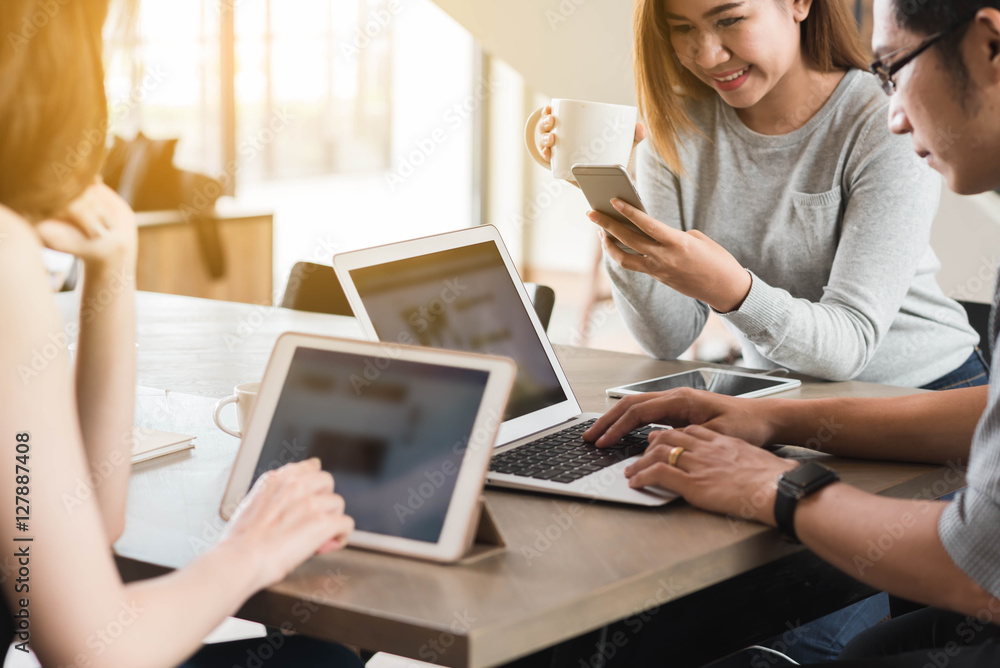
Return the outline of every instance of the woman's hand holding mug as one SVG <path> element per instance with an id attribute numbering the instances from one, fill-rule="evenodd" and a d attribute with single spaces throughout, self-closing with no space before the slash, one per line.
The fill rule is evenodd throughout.
<path id="1" fill-rule="evenodd" d="M 556 99 L 551 104 L 537 110 L 529 117 L 525 127 L 525 141 L 528 152 L 541 166 L 551 169 L 555 178 L 573 182 L 571 168 L 575 163 L 594 164 L 620 164 L 627 167 L 636 145 L 645 138 L 645 129 L 637 122 L 638 112 L 635 107 L 574 100 Z M 559 135 L 559 148 L 556 149 L 556 136 Z"/>

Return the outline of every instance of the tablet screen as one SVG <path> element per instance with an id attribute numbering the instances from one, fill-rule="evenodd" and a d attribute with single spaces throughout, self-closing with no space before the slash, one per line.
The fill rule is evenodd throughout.
<path id="1" fill-rule="evenodd" d="M 567 398 L 496 245 L 492 241 L 472 245 L 351 270 L 350 276 L 380 341 L 400 343 L 510 357 L 517 363 L 518 372 L 507 406 L 505 421 L 563 402 Z"/>
<path id="2" fill-rule="evenodd" d="M 680 374 L 624 386 L 622 389 L 643 393 L 648 392 L 657 392 L 686 387 L 701 390 L 705 390 L 730 396 L 738 396 L 783 385 L 782 381 L 766 377 L 752 377 L 723 373 L 717 373 L 710 370 L 696 370 Z"/>
<path id="3" fill-rule="evenodd" d="M 433 543 L 438 542 L 489 376 L 487 371 L 424 364 L 387 357 L 373 357 L 298 346 L 294 354 L 263 445 L 253 481 L 263 473 L 292 461 L 318 457 L 335 479 L 335 491 L 346 499 L 346 512 L 355 519 L 357 530 Z"/>

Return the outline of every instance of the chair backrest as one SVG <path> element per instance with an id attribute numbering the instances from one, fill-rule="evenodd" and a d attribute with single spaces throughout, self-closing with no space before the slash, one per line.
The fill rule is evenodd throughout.
<path id="1" fill-rule="evenodd" d="M 291 272 L 281 303 L 281 307 L 304 311 L 349 316 L 353 317 L 354 313 L 331 266 L 302 261 L 295 264 Z M 551 287 L 527 282 L 526 286 L 530 298 L 543 327 L 547 330 L 555 303 L 555 294 Z"/>
<path id="2" fill-rule="evenodd" d="M 298 310 L 354 317 L 354 313 L 335 274 L 332 266 L 303 261 L 296 263 L 291 272 L 281 303 L 282 307 Z"/>
<path id="3" fill-rule="evenodd" d="M 554 307 L 555 299 L 555 295 L 554 291 L 551 287 L 534 283 L 526 283 L 525 285 L 530 299 L 538 316 L 543 328 L 547 331 Z"/>
<path id="4" fill-rule="evenodd" d="M 966 311 L 970 325 L 980 334 L 980 342 L 979 346 L 988 364 L 992 363 L 992 343 L 989 331 L 989 319 L 991 308 L 990 304 L 962 301 L 958 301 Z"/>

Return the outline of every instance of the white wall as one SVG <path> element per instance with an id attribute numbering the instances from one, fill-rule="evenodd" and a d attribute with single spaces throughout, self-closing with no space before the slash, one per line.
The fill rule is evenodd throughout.
<path id="1" fill-rule="evenodd" d="M 633 105 L 634 95 L 631 62 L 631 25 L 632 3 L 622 0 L 434 0 L 461 24 L 494 56 L 503 60 L 525 77 L 528 86 L 548 97 L 576 98 Z"/>
<path id="2" fill-rule="evenodd" d="M 995 277 L 1000 258 L 1000 196 L 993 193 L 964 197 L 955 194 L 945 188 L 940 209 L 932 228 L 931 243 L 943 266 L 938 278 L 943 290 L 951 297 L 962 300 L 986 303 L 992 303 Z"/>

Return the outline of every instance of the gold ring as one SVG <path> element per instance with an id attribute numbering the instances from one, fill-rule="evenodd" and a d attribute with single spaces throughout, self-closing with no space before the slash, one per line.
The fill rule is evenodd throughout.
<path id="1" fill-rule="evenodd" d="M 679 458 L 685 450 L 685 448 L 681 446 L 675 446 L 670 450 L 668 458 L 668 462 L 670 466 L 675 467 Z"/>

